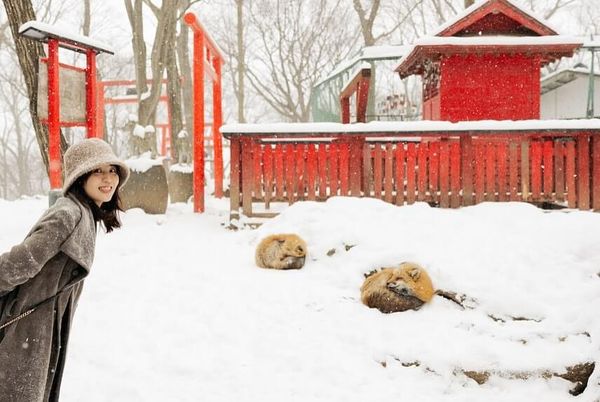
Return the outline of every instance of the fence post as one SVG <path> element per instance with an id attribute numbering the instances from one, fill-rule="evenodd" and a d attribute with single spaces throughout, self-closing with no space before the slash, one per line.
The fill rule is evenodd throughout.
<path id="1" fill-rule="evenodd" d="M 240 173 L 242 168 L 240 155 L 241 151 L 241 140 L 239 135 L 230 137 L 230 220 L 239 219 L 240 195 Z"/>
<path id="2" fill-rule="evenodd" d="M 469 133 L 460 137 L 460 155 L 462 162 L 462 177 L 463 183 L 462 187 L 463 193 L 462 205 L 473 205 L 473 140 L 471 137 L 471 133 Z"/>
<path id="3" fill-rule="evenodd" d="M 362 153 L 364 141 L 364 137 L 354 136 L 350 138 L 349 176 L 350 182 L 350 195 L 358 197 L 361 195 L 362 169 Z"/>

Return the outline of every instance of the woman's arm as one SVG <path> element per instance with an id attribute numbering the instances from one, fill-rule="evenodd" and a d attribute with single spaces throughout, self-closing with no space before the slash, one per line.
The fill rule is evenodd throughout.
<path id="1" fill-rule="evenodd" d="M 35 225 L 33 230 L 21 244 L 15 246 L 8 252 L 0 255 L 0 293 L 6 292 L 25 282 L 36 275 L 51 258 L 58 254 L 61 245 L 70 235 L 81 217 L 81 213 L 78 208 L 70 209 L 59 208 L 49 212 Z"/>

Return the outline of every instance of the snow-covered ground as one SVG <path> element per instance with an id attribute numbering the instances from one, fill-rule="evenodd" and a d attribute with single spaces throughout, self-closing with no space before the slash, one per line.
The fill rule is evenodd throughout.
<path id="1" fill-rule="evenodd" d="M 423 203 L 399 208 L 373 199 L 334 198 L 325 203 L 299 202 L 256 230 L 227 231 L 227 201 L 209 200 L 207 214 L 192 214 L 190 204 L 172 204 L 165 215 L 147 215 L 138 209 L 126 212 L 122 229 L 98 236 L 96 258 L 76 314 L 62 391 L 61 402 L 150 401 L 275 401 L 453 401 L 597 401 L 600 396 L 600 214 L 575 211 L 544 211 L 523 203 L 486 203 L 456 210 L 434 209 Z M 476 300 L 474 309 L 464 309 L 439 296 L 419 310 L 385 315 L 360 303 L 360 289 L 365 273 L 379 267 L 394 265 L 403 261 L 415 261 L 427 269 L 436 288 L 463 293 Z M 263 236 L 281 232 L 299 233 L 307 242 L 310 252 L 304 269 L 297 271 L 272 271 L 254 267 L 254 248 Z M 0 218 L 5 225 L 0 234 L 0 252 L 21 240 L 47 204 L 47 198 L 0 202 Z M 588 362 L 598 363 L 586 391 L 576 398 L 569 394 L 572 383 L 543 373 L 563 373 L 566 366 Z M 488 371 L 493 375 L 481 386 L 460 371 Z M 510 378 L 518 373 L 530 375 L 528 380 Z"/>

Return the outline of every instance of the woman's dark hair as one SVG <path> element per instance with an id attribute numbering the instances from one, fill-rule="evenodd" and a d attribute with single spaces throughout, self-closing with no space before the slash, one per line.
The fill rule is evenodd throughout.
<path id="1" fill-rule="evenodd" d="M 84 186 L 85 182 L 92 173 L 91 171 L 79 177 L 68 190 L 67 193 L 71 194 L 82 203 L 89 206 L 92 212 L 95 223 L 101 221 L 104 226 L 107 233 L 112 231 L 115 228 L 121 228 L 121 223 L 118 217 L 118 211 L 123 211 L 119 194 L 121 179 L 120 168 L 113 165 L 117 170 L 120 179 L 116 189 L 112 197 L 108 202 L 104 202 L 100 207 L 85 193 Z"/>

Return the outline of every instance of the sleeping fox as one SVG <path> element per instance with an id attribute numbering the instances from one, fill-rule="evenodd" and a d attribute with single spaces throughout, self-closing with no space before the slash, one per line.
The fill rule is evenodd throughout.
<path id="1" fill-rule="evenodd" d="M 378 309 L 384 313 L 398 312 L 405 311 L 409 309 L 417 310 L 425 303 L 430 301 L 434 295 L 434 291 L 432 283 L 426 271 L 417 264 L 409 262 L 404 262 L 396 267 L 387 267 L 367 277 L 361 288 L 361 299 L 363 303 L 369 307 Z"/>
<path id="2" fill-rule="evenodd" d="M 299 269 L 303 267 L 307 251 L 307 246 L 304 240 L 295 234 L 275 234 L 267 237 L 262 240 L 257 247 L 255 255 L 255 262 L 258 267 L 284 270 L 289 269 Z"/>

